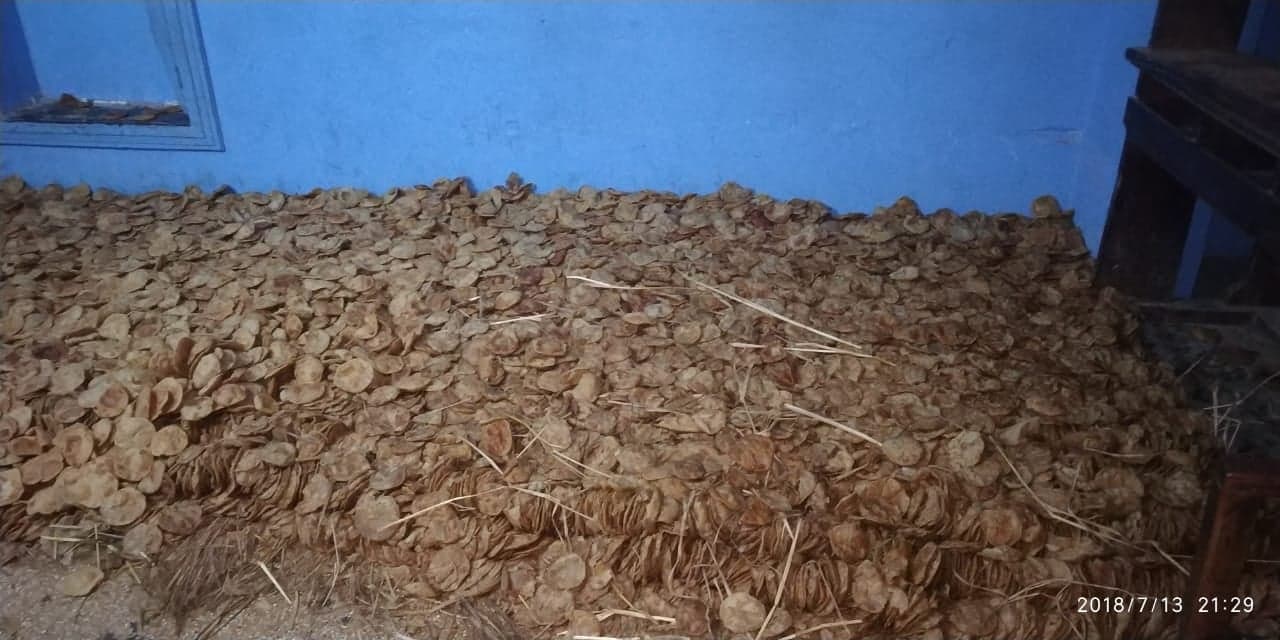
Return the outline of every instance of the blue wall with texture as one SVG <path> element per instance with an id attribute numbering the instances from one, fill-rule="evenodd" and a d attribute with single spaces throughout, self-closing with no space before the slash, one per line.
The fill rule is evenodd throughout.
<path id="1" fill-rule="evenodd" d="M 1120 113 L 1135 76 L 1123 60 L 1123 47 L 1146 42 L 1155 2 L 776 2 L 251 3 L 198 1 L 197 6 L 225 143 L 222 153 L 3 146 L 0 150 L 0 174 L 19 173 L 33 183 L 81 181 L 126 191 L 229 184 L 240 190 L 307 190 L 316 186 L 356 185 L 374 190 L 466 174 L 482 187 L 498 183 L 513 169 L 543 189 L 583 185 L 707 192 L 730 179 L 777 196 L 820 199 L 841 212 L 866 210 L 908 193 L 925 207 L 1024 212 L 1033 197 L 1049 191 L 1079 210 L 1078 219 L 1094 247 L 1101 232 L 1122 135 Z M 77 29 L 43 21 L 27 38 L 41 88 L 68 61 L 39 59 L 67 54 L 56 43 Z M 101 29 L 134 29 L 124 11 L 97 17 Z M 116 65 L 122 83 L 139 70 Z"/>

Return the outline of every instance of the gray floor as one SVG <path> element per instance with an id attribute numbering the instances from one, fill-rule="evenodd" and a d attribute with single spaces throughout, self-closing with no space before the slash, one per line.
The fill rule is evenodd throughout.
<path id="1" fill-rule="evenodd" d="M 0 567 L 0 640 L 161 640 L 202 638 L 206 640 L 331 640 L 345 639 L 384 640 L 423 639 L 389 630 L 385 621 L 370 621 L 351 608 L 336 608 L 315 614 L 295 610 L 278 596 L 260 598 L 212 634 L 201 634 L 213 620 L 209 613 L 195 616 L 180 632 L 173 621 L 157 614 L 151 601 L 126 571 L 109 576 L 90 596 L 82 598 L 63 596 L 60 581 L 68 569 L 49 559 L 25 556 Z"/>

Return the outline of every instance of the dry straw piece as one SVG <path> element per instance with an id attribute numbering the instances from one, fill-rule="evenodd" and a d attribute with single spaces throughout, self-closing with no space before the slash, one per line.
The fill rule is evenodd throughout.
<path id="1" fill-rule="evenodd" d="M 325 584 L 315 602 L 331 602 L 346 584 L 365 581 L 404 612 L 491 601 L 525 637 L 567 632 L 583 637 L 958 637 L 1115 638 L 1171 634 L 1173 618 L 1075 614 L 1072 599 L 1114 589 L 1151 595 L 1182 592 L 1179 559 L 1193 550 L 1206 448 L 1197 412 L 1178 407 L 1173 374 L 1148 362 L 1130 339 L 1137 320 L 1113 292 L 1092 287 L 1093 268 L 1079 232 L 1051 199 L 1037 201 L 1036 217 L 924 214 L 907 198 L 868 215 L 833 218 L 818 202 L 776 200 L 732 184 L 706 195 L 583 189 L 540 194 L 516 177 L 480 193 L 460 178 L 376 195 L 350 188 L 291 195 L 199 190 L 129 196 L 82 186 L 34 188 L 13 177 L 0 185 L 0 540 L 57 543 L 61 553 L 106 553 L 141 574 L 164 566 L 171 610 L 185 610 L 240 581 L 301 606 L 314 602 L 279 550 L 309 550 L 323 556 Z M 1243 595 L 1276 599 L 1276 564 L 1252 563 Z M 67 593 L 89 593 L 102 578 L 92 557 L 65 583 Z M 1262 609 L 1235 622 L 1264 637 L 1275 616 Z M 77 522 L 95 539 L 57 529 Z"/>

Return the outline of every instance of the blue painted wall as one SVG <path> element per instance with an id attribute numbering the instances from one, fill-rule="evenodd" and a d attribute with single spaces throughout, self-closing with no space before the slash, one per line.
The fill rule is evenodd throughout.
<path id="1" fill-rule="evenodd" d="M 731 179 L 781 197 L 817 198 L 841 211 L 866 210 L 907 193 L 929 208 L 1025 211 L 1032 197 L 1050 191 L 1080 209 L 1078 217 L 1093 247 L 1100 236 L 1122 134 L 1119 116 L 1134 79 L 1122 57 L 1123 47 L 1146 42 L 1155 2 L 785 2 L 771 3 L 655 2 L 563 3 L 234 3 L 197 1 L 226 147 L 226 152 L 161 152 L 22 147 L 0 147 L 0 173 L 18 172 L 34 183 L 82 181 L 127 191 L 227 183 L 241 190 L 306 190 L 316 186 L 356 185 L 374 190 L 465 174 L 485 188 L 515 170 L 541 187 L 590 185 L 706 192 Z M 28 35 L 38 76 L 69 61 L 39 61 L 64 34 L 55 21 Z"/>
<path id="2" fill-rule="evenodd" d="M 1075 41 L 1082 47 L 1096 46 L 1099 59 L 1096 74 L 1089 86 L 1079 89 L 1085 93 L 1082 106 L 1086 113 L 1085 130 L 1074 161 L 1077 171 L 1070 189 L 1065 192 L 1070 205 L 1077 209 L 1077 220 L 1091 249 L 1097 249 L 1115 185 L 1119 158 L 1124 140 L 1123 110 L 1136 85 L 1138 71 L 1124 59 L 1124 48 L 1144 45 L 1149 41 L 1156 3 L 1138 2 L 1122 2 L 1107 5 L 1107 16 L 1099 16 L 1097 28 L 1099 32 L 1092 41 L 1081 37 Z M 1094 12 L 1102 8 L 1095 5 Z"/>

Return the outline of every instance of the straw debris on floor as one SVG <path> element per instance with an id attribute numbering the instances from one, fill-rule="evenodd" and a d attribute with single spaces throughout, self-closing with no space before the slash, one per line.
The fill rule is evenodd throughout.
<path id="1" fill-rule="evenodd" d="M 1033 203 L 1032 216 L 922 213 L 906 198 L 871 216 L 832 217 L 818 202 L 772 200 L 731 183 L 705 197 L 590 189 L 540 194 L 514 176 L 504 185 L 475 194 L 461 178 L 377 195 L 346 188 L 295 195 L 199 191 L 128 196 L 85 187 L 32 189 L 15 176 L 0 187 L 0 337 L 0 540 L 35 542 L 71 525 L 109 534 L 67 577 L 67 593 L 88 592 L 103 569 L 146 572 L 184 608 L 198 595 L 237 597 L 228 579 L 293 600 L 302 597 L 280 549 L 305 548 L 334 561 L 305 603 L 322 606 L 344 572 L 365 571 L 377 591 L 439 609 L 480 598 L 496 601 L 524 635 L 633 636 L 1064 638 L 1171 637 L 1173 614 L 1081 615 L 1077 596 L 1181 596 L 1201 500 L 1201 460 L 1210 443 L 1200 415 L 1178 404 L 1172 374 L 1145 361 L 1135 342 L 1136 319 L 1114 292 L 1093 289 L 1091 259 L 1070 217 L 1048 196 Z M 1272 630 L 1279 605 L 1274 571 L 1258 564 L 1244 588 L 1259 604 L 1239 625 Z M 237 550 L 172 551 L 214 529 Z M 211 552 L 233 566 L 211 577 Z"/>

